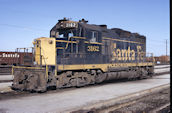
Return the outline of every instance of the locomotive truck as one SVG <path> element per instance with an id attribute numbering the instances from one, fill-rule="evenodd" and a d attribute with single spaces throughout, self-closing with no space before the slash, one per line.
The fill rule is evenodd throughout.
<path id="1" fill-rule="evenodd" d="M 71 87 L 79 87 L 87 85 L 92 84 L 100 83 L 107 80 L 124 78 L 133 79 L 139 78 L 137 79 L 145 78 L 151 76 L 154 72 L 154 66 L 153 55 L 150 53 L 146 53 L 146 37 L 137 33 L 133 33 L 117 28 L 107 28 L 107 25 L 102 25 L 88 24 L 88 21 L 83 19 L 78 21 L 74 21 L 64 18 L 65 19 L 58 20 L 57 24 L 50 30 L 50 38 L 42 37 L 38 38 L 33 41 L 34 49 L 33 53 L 34 60 L 32 65 L 22 66 L 13 66 L 13 72 L 14 78 L 12 86 L 13 89 L 18 90 L 35 91 L 42 92 L 46 91 L 48 87 L 60 88 Z"/>

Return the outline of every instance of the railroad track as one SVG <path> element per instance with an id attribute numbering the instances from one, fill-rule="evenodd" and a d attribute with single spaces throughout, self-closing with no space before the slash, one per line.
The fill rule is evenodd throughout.
<path id="1" fill-rule="evenodd" d="M 12 65 L 0 65 L 0 76 L 3 75 L 8 75 L 12 73 Z"/>
<path id="2" fill-rule="evenodd" d="M 152 110 L 150 111 L 153 113 L 170 113 L 170 103 L 168 103 L 164 105 L 159 107 Z"/>

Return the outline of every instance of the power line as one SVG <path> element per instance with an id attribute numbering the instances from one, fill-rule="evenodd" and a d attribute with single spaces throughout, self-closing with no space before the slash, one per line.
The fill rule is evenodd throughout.
<path id="1" fill-rule="evenodd" d="M 153 46 L 151 47 L 158 46 L 164 46 L 166 44 L 162 43 L 148 43 L 145 45 L 149 46 Z"/>
<path id="2" fill-rule="evenodd" d="M 153 43 L 151 42 L 155 43 L 159 42 L 157 43 L 163 43 L 163 44 L 165 43 L 161 40 L 157 40 L 147 39 L 147 42 L 149 42 Z"/>
<path id="3" fill-rule="evenodd" d="M 19 28 L 25 30 L 39 31 L 49 31 L 49 30 L 37 28 L 33 28 L 29 27 L 16 25 L 8 24 L 4 24 L 0 23 L 0 26 L 12 27 Z M 153 47 L 157 45 L 157 46 L 161 45 L 165 45 L 163 44 L 165 43 L 159 40 L 147 39 L 147 45 L 149 43 L 148 47 L 149 46 L 154 46 Z M 166 41 L 166 46 L 167 46 L 167 39 Z M 157 42 L 158 42 L 158 43 L 157 44 Z M 151 44 L 152 45 L 150 45 L 150 44 Z M 166 51 L 167 51 L 167 50 L 166 49 Z M 166 48 L 167 48 L 167 47 L 166 47 Z"/>
<path id="4" fill-rule="evenodd" d="M 23 26 L 8 24 L 4 24 L 0 23 L 0 26 L 13 27 L 27 30 L 40 31 L 49 31 L 45 29 L 36 28 L 32 28 Z"/>

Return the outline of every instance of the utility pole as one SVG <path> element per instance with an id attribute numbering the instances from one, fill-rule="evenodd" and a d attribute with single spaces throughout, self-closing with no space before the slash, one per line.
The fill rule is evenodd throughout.
<path id="1" fill-rule="evenodd" d="M 167 55 L 167 38 L 166 40 L 166 57 Z"/>
<path id="2" fill-rule="evenodd" d="M 166 55 L 165 62 L 168 63 L 167 58 L 168 60 L 167 55 L 167 38 L 166 40 Z"/>

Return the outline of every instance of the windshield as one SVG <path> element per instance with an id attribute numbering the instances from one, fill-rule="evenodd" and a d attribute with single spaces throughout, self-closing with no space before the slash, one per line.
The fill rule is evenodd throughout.
<path id="1" fill-rule="evenodd" d="M 76 36 L 76 30 L 62 30 L 60 31 L 59 29 L 58 33 L 57 31 L 55 37 L 58 38 L 66 38 L 74 36 Z"/>

